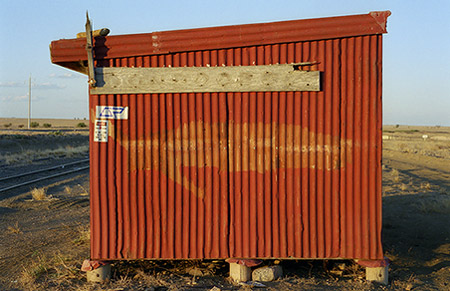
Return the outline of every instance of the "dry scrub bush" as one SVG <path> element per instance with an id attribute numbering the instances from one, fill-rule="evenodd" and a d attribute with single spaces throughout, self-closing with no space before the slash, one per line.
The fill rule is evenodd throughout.
<path id="1" fill-rule="evenodd" d="M 397 169 L 392 169 L 391 174 L 392 178 L 395 183 L 398 183 L 400 181 L 399 172 Z"/>
<path id="2" fill-rule="evenodd" d="M 35 201 L 40 201 L 49 200 L 53 197 L 51 195 L 47 195 L 46 191 L 48 190 L 45 188 L 35 188 L 31 190 L 32 199 Z"/>
<path id="3" fill-rule="evenodd" d="M 64 192 L 67 194 L 71 194 L 72 192 L 72 188 L 69 186 L 65 186 L 64 188 Z"/>
<path id="4" fill-rule="evenodd" d="M 88 191 L 80 184 L 77 185 L 84 191 L 79 195 L 84 196 L 88 196 L 89 195 L 89 191 Z"/>
<path id="5" fill-rule="evenodd" d="M 61 147 L 52 151 L 52 153 L 58 155 L 62 156 L 71 157 L 76 156 L 81 154 L 85 154 L 88 152 L 89 148 L 87 145 L 85 146 L 81 146 L 77 147 L 67 146 L 63 148 Z"/>
<path id="6" fill-rule="evenodd" d="M 430 190 L 431 188 L 431 186 L 429 182 L 424 182 L 426 183 L 421 183 L 420 188 L 423 189 Z"/>
<path id="7" fill-rule="evenodd" d="M 8 226 L 7 229 L 9 233 L 13 233 L 18 234 L 22 233 L 22 232 L 20 228 L 18 222 L 16 222 L 14 226 Z"/>
<path id="8" fill-rule="evenodd" d="M 400 189 L 403 191 L 409 190 L 408 189 L 408 185 L 407 185 L 403 183 L 400 185 Z"/>

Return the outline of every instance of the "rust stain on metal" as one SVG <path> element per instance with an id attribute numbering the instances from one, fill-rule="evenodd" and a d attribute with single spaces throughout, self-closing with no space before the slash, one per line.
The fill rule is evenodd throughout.
<path id="1" fill-rule="evenodd" d="M 148 137 L 141 136 L 136 140 L 130 140 L 128 135 L 115 128 L 114 123 L 109 126 L 109 136 L 124 148 L 132 152 L 138 152 L 139 157 L 145 156 L 145 152 L 150 153 L 153 147 L 160 149 L 158 157 L 154 157 L 152 163 L 147 160 L 145 164 L 137 165 L 135 160 L 130 160 L 129 171 L 144 170 L 151 170 L 160 171 L 171 180 L 184 187 L 200 198 L 204 198 L 204 188 L 196 186 L 194 182 L 182 174 L 182 167 L 195 167 L 199 169 L 207 167 L 216 169 L 220 172 L 225 171 L 232 172 L 219 163 L 217 159 L 207 159 L 203 162 L 194 159 L 189 160 L 189 164 L 183 164 L 183 159 L 173 159 L 179 152 L 202 152 L 206 149 L 218 148 L 228 154 L 228 148 L 220 145 L 220 141 L 207 138 L 193 140 L 182 136 L 180 127 L 174 130 L 144 134 Z M 314 144 L 305 145 L 299 144 L 284 146 L 277 143 L 277 136 L 261 138 L 256 138 L 244 136 L 242 142 L 249 144 L 250 148 L 261 150 L 273 149 L 278 153 L 283 152 L 283 155 L 275 155 L 271 163 L 266 163 L 261 166 L 254 160 L 242 166 L 241 171 L 255 171 L 261 174 L 270 171 L 276 171 L 280 169 L 299 169 L 305 166 L 313 169 L 330 171 L 345 167 L 345 163 L 340 163 L 338 155 L 332 155 L 332 151 L 339 152 L 339 138 L 333 138 L 328 134 L 310 132 L 307 128 L 303 128 L 299 125 L 272 123 L 274 124 L 260 124 L 256 126 L 265 126 L 267 131 L 273 129 L 283 136 L 287 132 L 301 131 L 302 135 L 310 140 L 334 140 L 333 144 Z M 302 164 L 293 165 L 292 160 L 285 158 L 290 154 L 298 154 L 305 153 L 311 154 L 320 153 L 325 153 L 325 162 L 319 164 L 307 162 L 308 155 L 304 155 Z M 212 124 L 201 122 L 193 122 L 185 127 L 195 127 L 199 130 L 206 131 L 218 130 L 220 126 L 227 126 L 227 124 Z M 243 127 L 255 127 L 250 124 L 234 124 L 234 130 L 241 131 Z M 175 160 L 175 168 L 167 168 L 167 159 Z M 353 142 L 344 140 L 340 142 L 351 149 Z M 166 136 L 180 136 L 183 138 L 171 140 Z"/>
<path id="2" fill-rule="evenodd" d="M 129 120 L 109 120 L 109 142 L 90 142 L 91 178 L 91 257 L 95 259 L 116 259 L 259 258 L 315 258 L 382 259 L 381 220 L 382 52 L 382 33 L 386 33 L 386 19 L 390 12 L 377 12 L 364 15 L 298 21 L 108 37 L 95 39 L 96 67 L 174 67 L 251 66 L 298 63 L 308 63 L 301 69 L 320 71 L 321 92 L 259 92 L 128 94 L 90 95 L 91 134 L 94 126 L 96 106 L 128 106 Z M 52 42 L 52 61 L 73 69 L 85 55 L 84 47 L 77 39 Z"/>

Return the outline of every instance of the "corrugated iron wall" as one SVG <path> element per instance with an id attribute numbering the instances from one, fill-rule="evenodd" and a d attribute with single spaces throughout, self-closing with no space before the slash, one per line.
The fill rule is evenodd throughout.
<path id="1" fill-rule="evenodd" d="M 347 38 L 167 54 L 106 60 L 96 65 L 114 67 L 221 66 L 258 65 L 313 62 L 300 69 L 321 71 L 322 90 L 318 92 L 143 94 L 131 95 L 90 95 L 91 121 L 95 120 L 95 107 L 99 105 L 129 106 L 129 120 L 110 120 L 108 143 L 94 142 L 91 134 L 91 255 L 93 259 L 180 258 L 225 258 L 232 257 L 255 258 L 352 258 L 381 259 L 383 255 L 381 241 L 381 49 L 382 34 Z"/>

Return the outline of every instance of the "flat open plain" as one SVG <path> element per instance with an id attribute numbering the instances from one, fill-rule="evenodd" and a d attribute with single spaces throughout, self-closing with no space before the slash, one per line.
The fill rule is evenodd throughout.
<path id="1" fill-rule="evenodd" d="M 392 261 L 390 268 L 390 285 L 380 286 L 364 281 L 364 269 L 350 261 L 281 261 L 286 273 L 282 279 L 264 285 L 269 290 L 450 290 L 450 127 L 385 126 L 383 132 L 383 243 L 386 256 Z M 227 279 L 227 264 L 221 261 L 161 261 L 116 262 L 112 282 L 101 284 L 86 283 L 85 274 L 80 271 L 81 262 L 89 256 L 89 175 L 88 170 L 0 193 L 0 290 L 210 290 L 215 287 L 224 290 L 251 289 L 247 286 L 235 285 Z M 86 158 L 88 151 L 88 131 L 77 126 L 80 122 L 89 123 L 84 120 L 39 120 L 40 125 L 47 123 L 52 124 L 50 128 L 39 127 L 32 131 L 23 130 L 20 125 L 26 126 L 26 120 L 12 119 L 0 119 L 0 178 L 31 170 Z"/>

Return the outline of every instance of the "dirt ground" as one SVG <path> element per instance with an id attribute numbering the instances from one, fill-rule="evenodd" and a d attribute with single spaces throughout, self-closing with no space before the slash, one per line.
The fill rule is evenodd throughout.
<path id="1" fill-rule="evenodd" d="M 112 281 L 102 284 L 88 283 L 80 269 L 83 260 L 89 257 L 89 176 L 87 171 L 47 182 L 11 191 L 4 195 L 0 192 L 0 290 L 235 290 L 239 289 L 300 290 L 450 290 L 450 127 L 385 126 L 383 132 L 383 243 L 386 256 L 391 260 L 389 286 L 382 286 L 364 281 L 364 269 L 350 261 L 268 261 L 264 264 L 282 264 L 285 276 L 275 282 L 264 283 L 264 287 L 232 284 L 227 277 L 227 264 L 222 261 L 127 261 L 114 263 Z M 62 133 L 17 131 L 13 126 L 0 129 L 0 177 L 23 171 L 71 160 L 85 156 L 87 151 L 87 132 L 76 131 L 76 123 Z M 39 200 L 33 199 L 31 192 L 35 189 L 45 189 L 44 198 Z"/>

